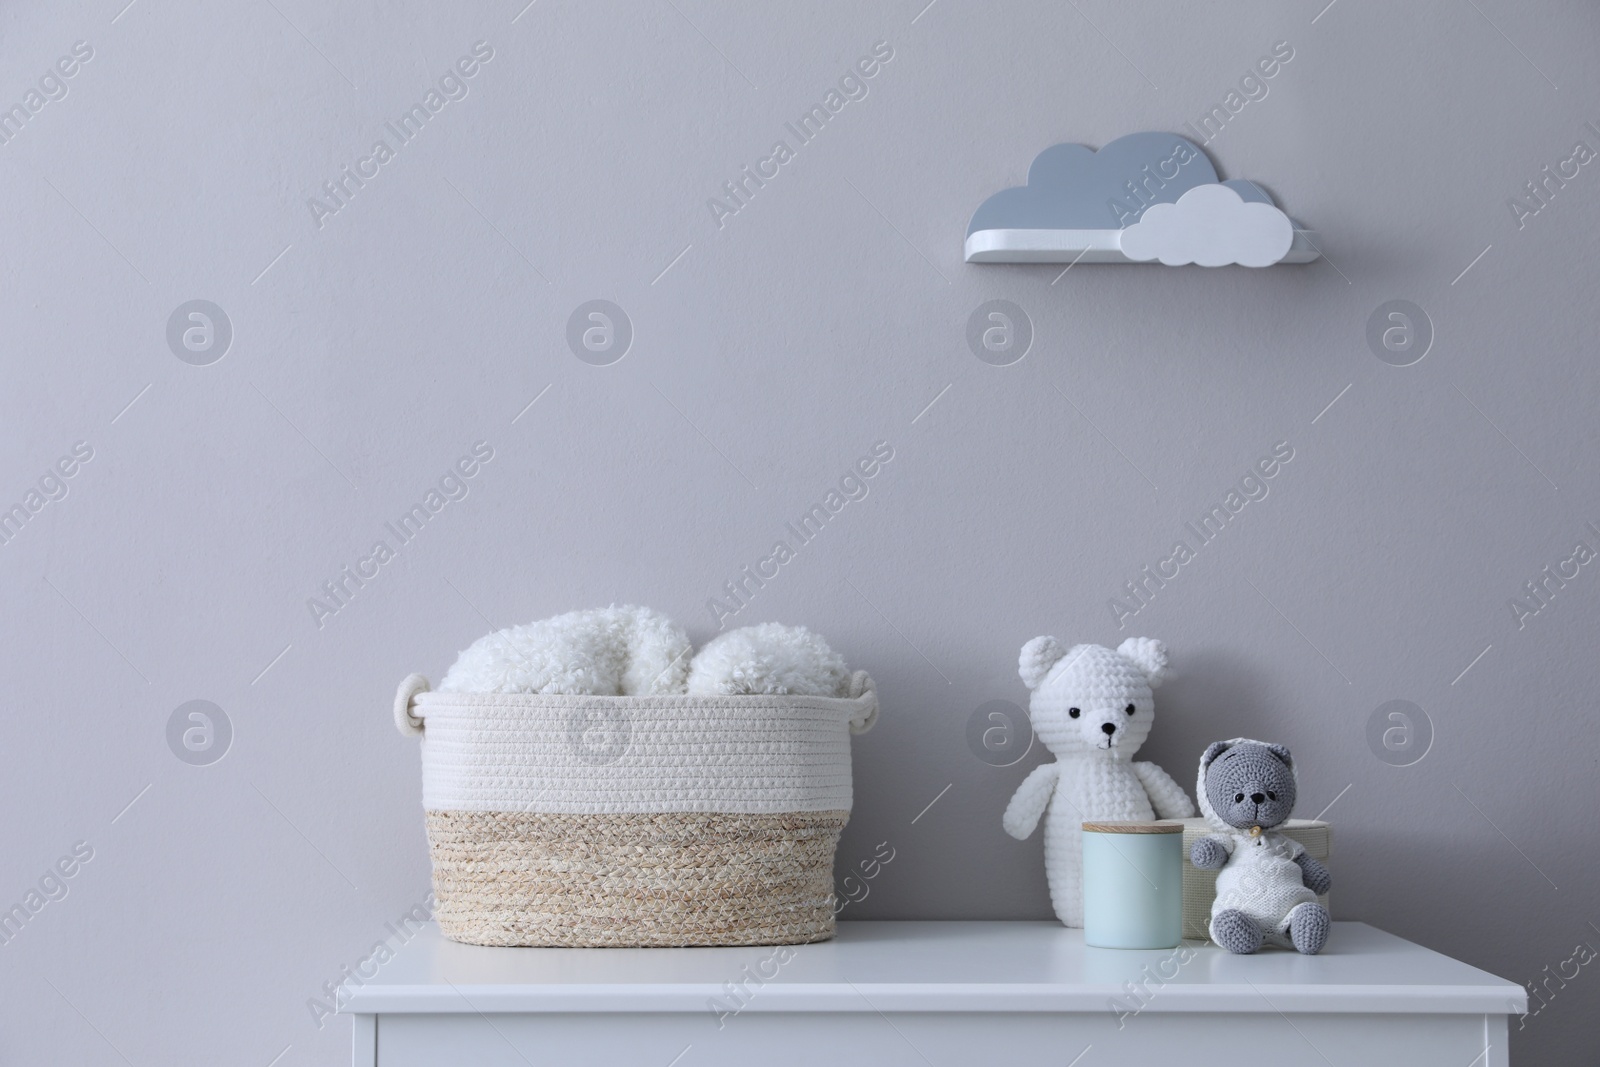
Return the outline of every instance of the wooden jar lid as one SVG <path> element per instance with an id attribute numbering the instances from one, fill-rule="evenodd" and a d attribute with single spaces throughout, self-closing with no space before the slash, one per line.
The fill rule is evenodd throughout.
<path id="1" fill-rule="evenodd" d="M 1081 824 L 1084 832 L 1124 834 L 1181 834 L 1184 828 L 1181 823 L 1175 822 L 1100 821 L 1096 822 L 1086 821 Z"/>

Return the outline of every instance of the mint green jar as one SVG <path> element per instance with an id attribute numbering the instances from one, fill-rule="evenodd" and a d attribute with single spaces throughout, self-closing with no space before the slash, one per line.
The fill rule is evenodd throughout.
<path id="1" fill-rule="evenodd" d="M 1177 947 L 1182 931 L 1182 856 L 1183 826 L 1179 823 L 1133 822 L 1084 822 L 1082 834 L 1085 944 L 1096 947 L 1131 949 L 1157 949 Z"/>

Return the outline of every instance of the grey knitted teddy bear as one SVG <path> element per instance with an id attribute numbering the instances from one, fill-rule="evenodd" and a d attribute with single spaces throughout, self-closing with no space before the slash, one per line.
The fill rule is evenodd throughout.
<path id="1" fill-rule="evenodd" d="M 1274 830 L 1290 818 L 1298 793 L 1292 756 L 1286 747 L 1241 738 L 1210 745 L 1201 757 L 1197 793 L 1202 814 L 1220 834 L 1197 839 L 1191 850 L 1191 862 L 1199 869 L 1220 869 L 1210 925 L 1211 940 L 1237 954 L 1255 953 L 1265 942 L 1293 948 L 1304 954 L 1317 954 L 1325 945 L 1330 929 L 1329 913 L 1315 899 L 1330 888 L 1330 873 L 1297 842 Z"/>

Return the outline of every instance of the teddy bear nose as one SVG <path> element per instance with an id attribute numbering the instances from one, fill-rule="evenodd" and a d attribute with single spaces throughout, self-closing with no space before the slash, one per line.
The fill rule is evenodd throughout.
<path id="1" fill-rule="evenodd" d="M 1101 730 L 1109 736 L 1114 734 L 1116 730 L 1115 724 L 1108 722 L 1102 724 Z"/>
<path id="2" fill-rule="evenodd" d="M 1266 799 L 1264 793 L 1251 793 L 1251 799 L 1255 804 L 1260 805 Z"/>

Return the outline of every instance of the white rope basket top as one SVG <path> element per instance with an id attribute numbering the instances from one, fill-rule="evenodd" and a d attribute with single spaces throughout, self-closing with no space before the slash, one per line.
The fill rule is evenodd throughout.
<path id="1" fill-rule="evenodd" d="M 872 678 L 860 670 L 853 675 L 848 697 L 760 695 L 716 696 L 602 696 L 522 694 L 432 693 L 424 677 L 412 675 L 400 685 L 393 713 L 400 732 L 422 736 L 424 806 L 427 810 L 578 813 L 736 812 L 753 814 L 851 809 L 850 735 L 871 730 L 879 710 Z"/>

